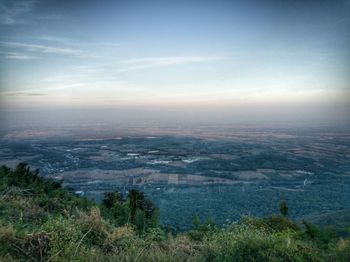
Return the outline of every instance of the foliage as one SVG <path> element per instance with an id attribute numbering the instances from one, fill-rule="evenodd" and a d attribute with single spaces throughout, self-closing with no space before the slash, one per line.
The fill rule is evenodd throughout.
<path id="1" fill-rule="evenodd" d="M 127 199 L 123 199 L 123 195 L 118 192 L 109 192 L 105 193 L 105 197 L 102 201 L 102 207 L 104 210 L 105 215 L 110 217 L 112 223 L 121 226 L 129 223 L 136 228 L 138 233 L 143 233 L 149 228 L 154 227 L 158 227 L 159 223 L 159 211 L 147 197 L 141 192 L 135 189 L 130 189 Z"/>
<path id="2" fill-rule="evenodd" d="M 284 216 L 288 216 L 288 209 L 289 209 L 286 201 L 282 201 L 280 204 L 279 209 L 280 207 L 280 213 Z"/>
<path id="3" fill-rule="evenodd" d="M 159 211 L 143 193 L 134 189 L 126 197 L 117 192 L 106 193 L 101 205 L 77 196 L 71 191 L 62 187 L 61 183 L 40 176 L 37 171 L 31 171 L 27 165 L 21 164 L 14 170 L 4 167 L 0 167 L 0 261 L 7 261 L 350 261 L 350 239 L 339 237 L 331 230 L 325 228 L 321 229 L 305 220 L 300 225 L 290 220 L 285 212 L 265 218 L 244 217 L 238 222 L 222 227 L 209 220 L 202 223 L 198 217 L 194 217 L 192 230 L 174 235 L 159 226 Z"/>

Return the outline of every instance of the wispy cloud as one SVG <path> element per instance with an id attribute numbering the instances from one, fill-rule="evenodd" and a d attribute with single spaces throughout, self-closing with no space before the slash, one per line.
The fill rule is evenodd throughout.
<path id="1" fill-rule="evenodd" d="M 166 57 L 150 57 L 133 59 L 129 59 L 122 62 L 122 64 L 127 65 L 127 66 L 123 71 L 143 69 L 148 68 L 160 66 L 176 65 L 194 63 L 212 61 L 217 60 L 221 60 L 224 58 L 220 57 L 197 56 L 170 56 Z"/>
<path id="2" fill-rule="evenodd" d="M 6 59 L 21 60 L 27 60 L 36 59 L 37 57 L 30 55 L 22 53 L 14 52 L 6 52 L 0 51 L 0 56 L 6 58 Z"/>
<path id="3" fill-rule="evenodd" d="M 122 43 L 118 42 L 114 42 L 100 41 L 96 42 L 86 41 L 78 41 L 78 40 L 66 37 L 50 35 L 42 35 L 40 36 L 35 37 L 31 38 L 34 39 L 42 42 L 42 41 L 50 43 L 61 44 L 73 46 L 83 46 L 88 47 L 93 46 L 93 47 L 97 46 L 102 47 L 100 46 L 114 48 L 122 46 Z"/>
<path id="4" fill-rule="evenodd" d="M 10 97 L 27 96 L 33 97 L 40 96 L 45 96 L 48 94 L 42 93 L 25 92 L 21 91 L 17 91 L 13 92 L 2 92 L 1 95 Z"/>
<path id="5" fill-rule="evenodd" d="M 37 2 L 38 1 L 32 0 L 27 0 L 22 1 L 5 1 L 2 5 L 0 9 L 0 22 L 1 24 L 10 25 L 16 24 L 25 22 L 24 21 L 22 17 L 22 16 L 27 14 L 31 12 Z"/>
<path id="6" fill-rule="evenodd" d="M 16 42 L 1 42 L 0 44 L 7 47 L 14 48 L 24 49 L 24 50 L 32 52 L 49 53 L 62 54 L 75 55 L 79 55 L 83 53 L 81 50 L 69 48 L 56 47 L 45 45 L 35 44 L 31 44 Z"/>
<path id="7" fill-rule="evenodd" d="M 5 58 L 9 59 L 18 60 L 30 60 L 35 59 L 38 57 L 23 54 L 13 53 L 9 53 L 5 55 Z"/>
<path id="8" fill-rule="evenodd" d="M 40 35 L 42 36 L 32 37 L 32 39 L 33 39 L 41 41 L 51 42 L 52 43 L 67 44 L 71 44 L 77 42 L 70 38 L 58 36 L 48 35 Z"/>
<path id="9" fill-rule="evenodd" d="M 6 41 L 0 42 L 0 46 L 7 48 L 9 52 L 28 52 L 36 54 L 39 58 L 39 54 L 52 54 L 74 56 L 84 58 L 100 59 L 102 56 L 91 51 L 87 48 L 77 42 L 74 44 L 69 44 L 68 39 L 65 43 L 62 37 L 61 42 L 57 40 L 50 42 L 55 42 L 55 44 L 51 43 L 44 43 L 40 42 L 36 43 L 20 42 L 12 41 L 14 42 L 8 42 Z M 70 46 L 74 46 L 73 48 Z"/>
<path id="10" fill-rule="evenodd" d="M 21 95 L 26 96 L 32 96 L 30 97 L 37 96 L 45 96 L 48 94 L 42 93 L 24 93 Z"/>

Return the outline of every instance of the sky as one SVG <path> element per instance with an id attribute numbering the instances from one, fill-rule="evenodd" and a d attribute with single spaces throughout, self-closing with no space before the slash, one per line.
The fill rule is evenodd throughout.
<path id="1" fill-rule="evenodd" d="M 197 1 L 191 0 L 163 1 L 122 1 L 12 0 L 0 0 L 0 109 L 3 115 L 9 112 L 34 112 L 33 117 L 49 112 L 63 112 L 67 116 L 73 111 L 108 113 L 112 118 L 117 110 L 141 121 L 145 117 L 202 119 L 227 121 L 232 118 L 256 121 L 284 119 L 309 121 L 317 119 L 322 122 L 336 119 L 347 121 L 350 111 L 350 0 L 344 0 L 267 0 Z"/>

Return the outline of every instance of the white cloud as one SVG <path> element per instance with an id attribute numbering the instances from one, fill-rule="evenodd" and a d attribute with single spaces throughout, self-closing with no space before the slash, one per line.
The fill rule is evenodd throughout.
<path id="1" fill-rule="evenodd" d="M 82 52 L 81 50 L 68 48 L 54 47 L 46 45 L 32 44 L 23 43 L 17 42 L 1 42 L 1 45 L 6 46 L 12 48 L 17 48 L 24 49 L 31 52 L 50 53 L 60 54 L 77 55 L 81 54 Z"/>
<path id="2" fill-rule="evenodd" d="M 5 58 L 7 59 L 22 60 L 27 60 L 36 59 L 37 57 L 31 55 L 23 54 L 25 53 L 10 52 L 6 52 L 0 51 L 0 55 Z"/>
<path id="3" fill-rule="evenodd" d="M 119 48 L 123 44 L 119 42 L 112 42 L 100 41 L 96 42 L 84 41 L 79 41 L 75 39 L 60 36 L 46 35 L 42 35 L 40 36 L 31 38 L 40 41 L 41 41 L 59 44 L 74 46 L 87 47 L 102 47 L 100 46 L 111 48 Z"/>
<path id="4" fill-rule="evenodd" d="M 24 96 L 33 97 L 46 96 L 46 94 L 44 93 L 22 91 L 15 91 L 13 92 L 2 92 L 0 93 L 2 96 L 13 97 Z"/>
<path id="5" fill-rule="evenodd" d="M 24 55 L 22 54 L 10 53 L 4 57 L 8 58 L 6 59 L 22 60 L 29 60 L 36 59 L 36 57 L 34 56 Z"/>
<path id="6" fill-rule="evenodd" d="M 49 35 L 40 35 L 42 36 L 34 37 L 33 38 L 33 39 L 41 41 L 51 42 L 63 44 L 71 44 L 77 42 L 69 38 L 57 36 Z"/>
<path id="7" fill-rule="evenodd" d="M 37 1 L 33 0 L 30 0 L 26 1 L 8 1 L 2 4 L 2 6 L 0 10 L 0 23 L 7 25 L 11 25 L 15 24 L 22 23 L 24 22 L 22 18 L 22 16 L 26 14 L 31 12 L 37 2 Z"/>
<path id="8" fill-rule="evenodd" d="M 224 59 L 221 57 L 216 57 L 196 56 L 170 56 L 166 57 L 149 57 L 143 58 L 129 59 L 122 62 L 122 64 L 128 65 L 127 66 L 123 71 L 142 69 L 159 66 L 175 65 L 193 63 L 204 62 Z"/>

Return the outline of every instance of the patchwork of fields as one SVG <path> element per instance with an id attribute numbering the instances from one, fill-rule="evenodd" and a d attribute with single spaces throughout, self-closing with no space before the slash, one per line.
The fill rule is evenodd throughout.
<path id="1" fill-rule="evenodd" d="M 212 137 L 207 134 L 194 137 L 183 135 L 101 137 L 76 137 L 64 138 L 31 136 L 26 138 L 4 137 L 0 142 L 0 164 L 14 166 L 20 161 L 29 163 L 33 167 L 40 168 L 41 174 L 63 180 L 65 185 L 71 187 L 80 194 L 99 200 L 105 191 L 117 190 L 124 193 L 131 187 L 139 188 L 148 194 L 160 208 L 162 223 L 178 228 L 190 227 L 193 215 L 203 218 L 210 218 L 222 224 L 238 219 L 242 215 L 263 216 L 278 212 L 278 203 L 283 199 L 289 203 L 291 216 L 297 219 L 303 217 L 319 217 L 331 212 L 342 212 L 350 209 L 350 136 L 345 132 L 324 132 L 312 130 L 305 131 L 295 130 L 269 130 L 263 131 L 227 131 L 226 135 Z"/>

